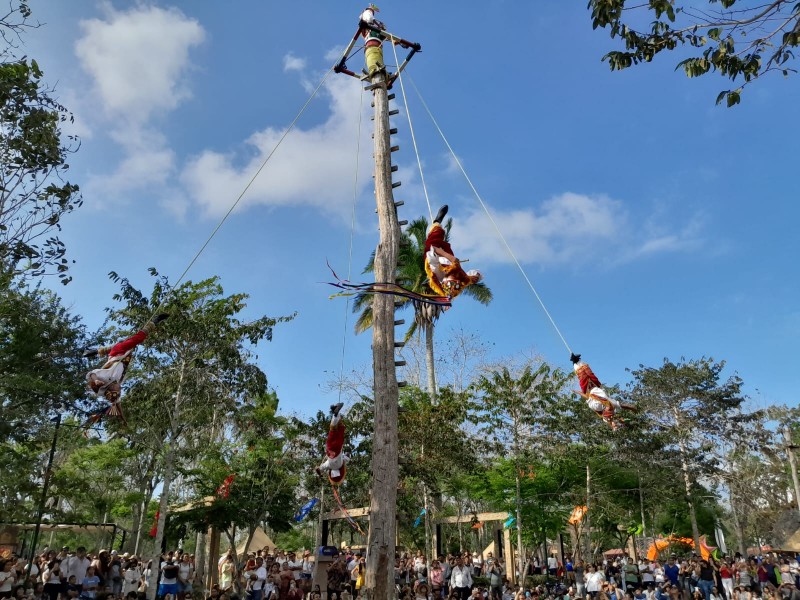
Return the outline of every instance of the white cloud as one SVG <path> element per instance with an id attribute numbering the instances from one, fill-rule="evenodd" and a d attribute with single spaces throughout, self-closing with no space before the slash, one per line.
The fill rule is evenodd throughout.
<path id="1" fill-rule="evenodd" d="M 298 205 L 316 206 L 330 213 L 348 215 L 352 204 L 360 87 L 351 77 L 329 78 L 323 95 L 329 98 L 331 111 L 324 123 L 304 129 L 299 125 L 288 135 L 244 196 L 239 208 L 255 205 L 281 206 Z M 207 150 L 189 160 L 180 176 L 192 200 L 201 206 L 208 215 L 217 216 L 227 211 L 284 134 L 285 129 L 270 127 L 253 133 L 245 142 L 248 152 L 226 153 Z M 369 135 L 369 121 L 365 114 L 362 124 L 360 183 L 363 190 L 370 182 L 371 141 Z M 364 110 L 369 109 L 369 102 L 364 98 Z"/>
<path id="2" fill-rule="evenodd" d="M 294 55 L 290 53 L 285 55 L 283 61 L 284 72 L 295 71 L 303 71 L 306 69 L 307 63 L 306 59 L 294 56 Z"/>
<path id="3" fill-rule="evenodd" d="M 157 127 L 156 121 L 166 116 L 191 95 L 188 78 L 191 68 L 189 57 L 190 50 L 204 41 L 205 33 L 201 25 L 178 10 L 142 4 L 126 11 L 117 11 L 107 2 L 102 5 L 104 17 L 81 21 L 82 37 L 75 43 L 75 51 L 82 67 L 92 79 L 91 93 L 100 109 L 93 117 L 98 121 L 105 121 L 109 137 L 120 146 L 123 157 L 111 173 L 93 176 L 88 183 L 89 197 L 108 199 L 123 197 L 131 191 L 150 187 L 162 204 L 171 205 L 171 198 L 181 196 L 166 187 L 176 171 L 176 157 L 166 138 Z"/>
<path id="4" fill-rule="evenodd" d="M 76 44 L 75 50 L 82 66 L 93 79 L 95 90 L 109 116 L 143 123 L 152 116 L 172 110 L 191 94 L 186 81 L 189 50 L 204 41 L 205 32 L 198 22 L 187 17 L 177 9 L 143 5 L 127 11 L 116 11 L 109 5 L 105 5 L 106 18 L 81 21 L 83 35 Z"/>
<path id="5" fill-rule="evenodd" d="M 658 253 L 685 251 L 698 247 L 701 243 L 699 235 L 703 225 L 698 217 L 675 232 L 666 231 L 665 222 L 634 223 L 622 203 L 605 195 L 586 195 L 567 192 L 546 200 L 539 207 L 504 211 L 490 208 L 494 219 L 518 260 L 522 263 L 546 266 L 566 264 L 574 260 L 590 260 L 596 264 L 603 261 L 619 263 Z M 454 219 L 453 236 L 460 256 L 475 258 L 475 262 L 513 262 L 493 225 L 484 212 L 475 211 L 464 218 Z"/>

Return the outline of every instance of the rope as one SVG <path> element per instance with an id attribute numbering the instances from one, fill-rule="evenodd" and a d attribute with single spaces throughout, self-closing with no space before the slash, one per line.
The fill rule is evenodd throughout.
<path id="1" fill-rule="evenodd" d="M 356 530 L 363 535 L 365 535 L 363 530 L 358 523 L 351 516 L 347 510 L 341 499 L 336 486 L 333 484 L 331 484 L 332 491 L 335 498 L 340 509 L 345 516 L 345 520 Z"/>
<path id="2" fill-rule="evenodd" d="M 456 163 L 491 222 L 509 254 L 512 258 L 520 271 L 550 322 L 569 353 L 573 354 L 571 349 L 537 291 L 506 240 L 506 239 L 465 170 L 460 161 L 455 153 L 412 78 L 409 79 L 416 92 L 421 102 Z"/>
<path id="3" fill-rule="evenodd" d="M 363 116 L 363 106 L 364 92 L 362 88 L 360 96 L 358 125 L 357 130 L 357 147 L 355 165 L 355 171 L 353 187 L 353 201 L 351 219 L 351 227 L 349 243 L 348 270 L 348 281 L 351 276 L 356 209 L 358 193 L 359 168 L 361 133 L 361 128 Z M 338 401 L 341 401 L 343 375 L 346 350 L 347 333 L 350 301 L 348 297 L 345 305 L 342 347 L 340 370 L 340 379 L 338 389 Z"/>
<path id="4" fill-rule="evenodd" d="M 152 313 L 150 319 L 157 315 L 159 311 L 166 302 L 169 296 L 178 286 L 238 205 L 245 195 L 287 136 L 294 128 L 296 124 L 314 98 L 322 87 L 333 70 L 331 67 L 326 73 L 283 134 L 259 167 L 226 213 L 197 252 L 178 279 L 170 288 L 168 293 Z"/>
<path id="5" fill-rule="evenodd" d="M 412 141 L 417 161 L 422 185 L 428 209 L 431 222 L 433 221 L 433 216 L 432 209 L 425 181 L 420 156 L 417 145 L 416 139 L 404 86 L 402 72 L 398 69 L 398 77 L 404 104 L 407 115 Z M 400 65 L 396 50 L 396 45 L 392 42 L 392 48 L 394 53 L 396 64 Z"/>

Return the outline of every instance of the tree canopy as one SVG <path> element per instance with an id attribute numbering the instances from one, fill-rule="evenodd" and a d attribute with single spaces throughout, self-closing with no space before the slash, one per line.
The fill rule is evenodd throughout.
<path id="1" fill-rule="evenodd" d="M 674 0 L 650 0 L 644 3 L 621 0 L 589 0 L 593 28 L 605 28 L 613 39 L 619 39 L 625 49 L 609 51 L 603 58 L 613 71 L 652 61 L 658 53 L 684 48 L 689 56 L 678 62 L 676 69 L 682 69 L 690 79 L 715 72 L 731 81 L 736 87 L 719 92 L 717 104 L 725 101 L 728 107 L 739 104 L 744 87 L 770 72 L 779 71 L 785 76 L 796 72 L 794 50 L 800 43 L 800 13 L 796 0 L 778 0 L 757 4 L 744 0 L 707 0 L 704 7 L 695 3 L 681 3 Z"/>

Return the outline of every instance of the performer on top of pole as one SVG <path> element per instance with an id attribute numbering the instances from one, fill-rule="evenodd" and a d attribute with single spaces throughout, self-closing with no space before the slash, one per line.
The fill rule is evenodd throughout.
<path id="1" fill-rule="evenodd" d="M 379 12 L 379 8 L 374 4 L 370 4 L 362 13 L 360 17 L 361 34 L 365 40 L 365 57 L 367 70 L 370 77 L 376 72 L 385 69 L 382 44 L 385 37 L 371 28 L 377 28 L 385 32 L 386 27 L 383 23 L 375 18 L 375 13 Z M 364 27 L 368 25 L 371 27 Z"/>

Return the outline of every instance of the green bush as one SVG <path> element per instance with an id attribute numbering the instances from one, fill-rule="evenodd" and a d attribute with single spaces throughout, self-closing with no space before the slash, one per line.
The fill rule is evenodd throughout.
<path id="1" fill-rule="evenodd" d="M 525 580 L 525 587 L 532 588 L 540 585 L 545 586 L 548 580 L 548 575 L 528 575 Z"/>

